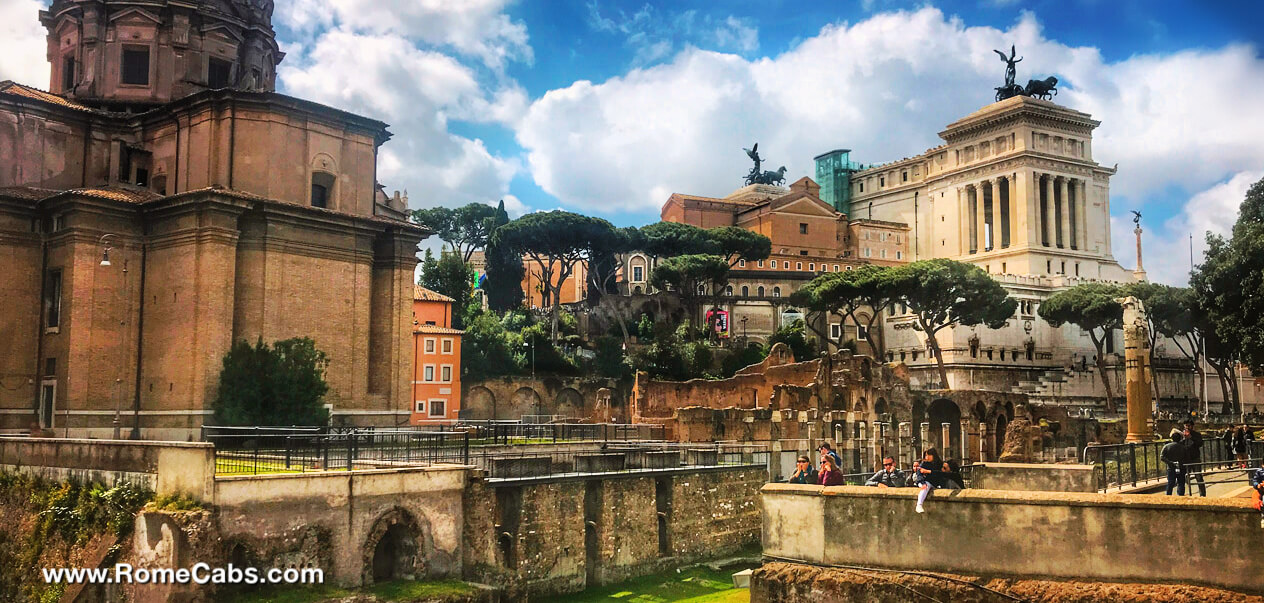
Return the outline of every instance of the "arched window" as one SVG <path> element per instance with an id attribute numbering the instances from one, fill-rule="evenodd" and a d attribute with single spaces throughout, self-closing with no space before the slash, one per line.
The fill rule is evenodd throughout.
<path id="1" fill-rule="evenodd" d="M 732 285 L 728 285 L 725 291 L 725 295 L 731 297 L 733 294 L 733 287 Z"/>
<path id="2" fill-rule="evenodd" d="M 741 294 L 744 298 L 749 296 L 749 287 L 745 285 L 743 285 L 741 289 Z"/>
<path id="3" fill-rule="evenodd" d="M 705 295 L 706 293 L 706 286 L 701 284 L 698 287 L 698 294 L 701 295 Z"/>
<path id="4" fill-rule="evenodd" d="M 772 291 L 773 297 L 778 298 L 781 296 L 781 291 L 779 286 L 774 286 Z"/>
<path id="5" fill-rule="evenodd" d="M 311 186 L 311 206 L 321 208 L 328 208 L 334 190 L 335 178 L 333 175 L 325 172 L 313 172 Z"/>
<path id="6" fill-rule="evenodd" d="M 765 289 L 762 285 L 757 288 L 757 296 L 760 297 L 764 297 L 765 295 Z"/>

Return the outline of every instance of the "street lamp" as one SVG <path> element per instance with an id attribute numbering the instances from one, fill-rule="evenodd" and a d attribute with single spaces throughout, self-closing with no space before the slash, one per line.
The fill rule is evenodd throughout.
<path id="1" fill-rule="evenodd" d="M 528 341 L 524 341 L 524 348 L 530 347 L 531 351 L 531 377 L 534 382 L 535 378 L 535 347 L 534 336 Z"/>

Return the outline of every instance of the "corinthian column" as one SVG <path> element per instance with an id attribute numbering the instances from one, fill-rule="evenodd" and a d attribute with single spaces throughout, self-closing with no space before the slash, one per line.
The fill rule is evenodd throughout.
<path id="1" fill-rule="evenodd" d="M 1081 250 L 1086 250 L 1088 247 L 1087 224 L 1088 219 L 1087 208 L 1087 186 L 1085 181 L 1081 179 L 1076 181 L 1076 200 L 1079 208 L 1078 213 L 1079 218 L 1077 224 L 1079 245 Z"/>
<path id="2" fill-rule="evenodd" d="M 987 249 L 999 249 L 999 236 L 998 231 L 1000 224 L 999 197 L 996 179 L 990 179 L 985 181 L 986 191 L 985 200 L 991 199 L 991 213 L 990 228 Z M 985 223 L 987 222 L 985 215 Z"/>
<path id="3" fill-rule="evenodd" d="M 975 184 L 972 188 L 974 192 L 975 223 L 976 227 L 976 252 L 981 253 L 985 251 L 986 247 L 985 210 L 983 192 L 979 184 Z"/>
<path id="4" fill-rule="evenodd" d="M 1059 247 L 1070 247 L 1068 236 L 1069 208 L 1068 189 L 1067 177 L 1058 177 L 1058 181 L 1060 206 L 1057 219 Z"/>
<path id="5" fill-rule="evenodd" d="M 1052 241 L 1052 231 L 1050 222 L 1055 220 L 1053 213 L 1053 187 L 1052 176 L 1046 174 L 1042 185 L 1043 193 L 1041 200 L 1041 223 L 1042 239 L 1041 241 L 1044 246 L 1049 246 L 1055 241 Z"/>

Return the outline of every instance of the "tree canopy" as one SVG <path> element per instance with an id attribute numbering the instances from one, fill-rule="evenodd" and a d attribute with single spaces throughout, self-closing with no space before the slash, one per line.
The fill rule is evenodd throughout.
<path id="1" fill-rule="evenodd" d="M 428 248 L 422 264 L 422 273 L 418 281 L 421 286 L 447 296 L 453 298 L 453 328 L 464 329 L 464 315 L 472 300 L 475 274 L 455 253 L 445 253 L 436 259 Z"/>
<path id="2" fill-rule="evenodd" d="M 604 242 L 615 236 L 615 229 L 610 223 L 602 219 L 558 210 L 558 211 L 531 213 L 497 228 L 492 235 L 488 248 L 489 253 L 524 256 L 529 257 L 541 285 L 542 305 L 553 309 L 552 336 L 556 341 L 557 331 L 557 314 L 561 291 L 567 279 L 572 275 L 577 263 L 591 260 L 595 250 L 603 249 Z"/>
<path id="3" fill-rule="evenodd" d="M 640 232 L 643 237 L 642 249 L 652 255 L 663 258 L 684 255 L 720 255 L 722 250 L 706 229 L 682 223 L 661 221 L 641 227 Z"/>
<path id="4" fill-rule="evenodd" d="M 804 308 L 810 313 L 833 314 L 851 319 L 852 323 L 865 328 L 867 332 L 866 340 L 875 359 L 880 359 L 886 354 L 880 326 L 875 330 L 875 323 L 879 323 L 882 312 L 896 300 L 898 295 L 891 277 L 891 268 L 873 265 L 862 265 L 853 270 L 821 274 L 790 296 L 791 303 Z M 840 335 L 839 346 L 844 345 Z M 861 312 L 867 308 L 869 313 Z"/>
<path id="5" fill-rule="evenodd" d="M 1017 303 L 998 282 L 978 266 L 946 259 L 929 259 L 894 267 L 883 273 L 891 292 L 907 305 L 915 316 L 916 326 L 925 333 L 928 346 L 936 359 L 943 388 L 948 389 L 949 385 L 940 347 L 936 335 L 940 330 L 953 325 L 972 326 L 981 324 L 994 329 L 1000 328 L 1016 311 Z"/>
<path id="6" fill-rule="evenodd" d="M 468 262 L 475 250 L 485 247 L 491 233 L 496 227 L 497 208 L 481 203 L 471 203 L 458 208 L 436 207 L 416 210 L 412 212 L 412 220 L 431 228 L 440 239 L 449 244 L 463 262 Z M 503 212 L 503 200 L 499 209 Z"/>
<path id="7" fill-rule="evenodd" d="M 726 286 L 729 269 L 729 263 L 721 256 L 702 254 L 690 254 L 668 258 L 659 263 L 651 275 L 651 284 L 661 290 L 671 289 L 677 293 L 688 314 L 688 323 L 690 327 L 690 340 L 693 340 L 696 329 L 695 320 L 701 309 L 700 302 L 707 294 L 699 290 L 704 289 L 712 294 Z"/>
<path id="8" fill-rule="evenodd" d="M 215 421 L 220 425 L 243 426 L 319 426 L 328 424 L 329 414 L 322 401 L 329 388 L 323 377 L 328 360 L 324 352 L 317 349 L 313 340 L 306 338 L 291 338 L 268 345 L 260 339 L 253 346 L 244 340 L 235 341 L 224 357 L 217 395 L 213 405 Z"/>
<path id="9" fill-rule="evenodd" d="M 769 238 L 756 232 L 736 226 L 723 226 L 706 230 L 706 234 L 718 249 L 718 254 L 728 260 L 730 267 L 735 266 L 742 260 L 751 261 L 756 261 L 768 258 L 771 253 L 771 242 Z"/>
<path id="10" fill-rule="evenodd" d="M 1112 387 L 1106 371 L 1104 343 L 1114 330 L 1122 327 L 1122 308 L 1118 300 L 1125 292 L 1120 286 L 1103 283 L 1086 283 L 1058 292 L 1042 302 L 1037 309 L 1038 314 L 1053 327 L 1057 328 L 1068 323 L 1075 325 L 1088 334 L 1097 351 L 1096 360 L 1098 371 L 1107 395 L 1107 410 L 1113 412 L 1115 408 Z"/>

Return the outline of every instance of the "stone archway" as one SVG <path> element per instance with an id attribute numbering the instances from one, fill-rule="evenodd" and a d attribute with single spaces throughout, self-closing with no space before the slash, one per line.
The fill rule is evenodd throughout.
<path id="1" fill-rule="evenodd" d="M 494 393 L 486 387 L 479 385 L 470 388 L 462 401 L 461 408 L 462 414 L 472 420 L 481 420 L 496 419 L 496 401 Z"/>
<path id="2" fill-rule="evenodd" d="M 497 419 L 519 420 L 524 415 L 530 415 L 541 414 L 542 405 L 540 396 L 533 388 L 524 386 L 515 391 L 508 407 Z"/>
<path id="3" fill-rule="evenodd" d="M 584 409 L 584 402 L 582 394 L 574 388 L 567 387 L 559 391 L 554 402 L 554 414 L 562 415 L 575 418 L 582 418 L 586 416 Z"/>
<path id="4" fill-rule="evenodd" d="M 363 555 L 362 584 L 369 585 L 384 581 L 400 579 L 413 580 L 426 574 L 426 562 L 422 552 L 425 534 L 412 514 L 398 506 L 380 516 L 375 522 L 364 542 Z"/>
<path id="5" fill-rule="evenodd" d="M 961 431 L 961 410 L 954 401 L 944 398 L 940 398 L 933 401 L 927 410 L 928 422 L 930 423 L 928 447 L 933 445 L 944 459 L 955 458 L 960 453 Z M 948 438 L 945 442 L 943 424 L 948 424 Z"/>

